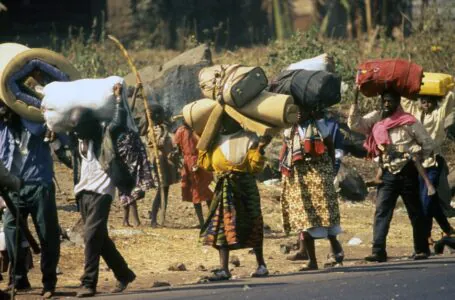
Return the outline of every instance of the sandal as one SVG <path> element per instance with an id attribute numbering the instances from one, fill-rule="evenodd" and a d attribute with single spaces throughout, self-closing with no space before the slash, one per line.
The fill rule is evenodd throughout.
<path id="1" fill-rule="evenodd" d="M 306 263 L 308 264 L 304 264 L 299 270 L 300 271 L 305 271 L 318 270 L 318 265 L 313 263 Z"/>
<path id="2" fill-rule="evenodd" d="M 257 269 L 256 271 L 251 274 L 251 277 L 267 277 L 269 274 L 269 272 L 266 266 L 262 265 L 260 265 Z"/>
<path id="3" fill-rule="evenodd" d="M 328 268 L 332 267 L 341 266 L 343 265 L 344 256 L 344 252 L 343 251 L 336 254 L 331 253 L 327 255 L 327 260 L 324 265 L 324 268 Z"/>
<path id="4" fill-rule="evenodd" d="M 232 276 L 232 275 L 224 270 L 223 270 L 218 269 L 213 271 L 213 275 L 203 278 L 209 281 L 220 281 L 229 280 Z"/>

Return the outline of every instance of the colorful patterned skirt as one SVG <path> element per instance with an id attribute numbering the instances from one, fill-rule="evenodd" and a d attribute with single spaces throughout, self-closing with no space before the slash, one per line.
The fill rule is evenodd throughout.
<path id="1" fill-rule="evenodd" d="M 146 150 L 138 134 L 132 131 L 128 131 L 121 135 L 117 141 L 117 147 L 119 156 L 128 167 L 130 174 L 136 179 L 136 186 L 131 192 L 125 191 L 119 191 L 119 197 L 122 205 L 125 206 L 145 197 L 145 191 L 155 187 L 152 175 L 151 165 L 148 159 Z"/>
<path id="2" fill-rule="evenodd" d="M 203 244 L 212 246 L 216 248 L 227 248 L 231 249 L 252 248 L 262 247 L 263 241 L 263 221 L 260 201 L 260 197 L 255 177 L 251 174 L 245 173 L 229 173 L 218 178 L 214 198 L 211 205 L 209 214 L 206 222 L 202 228 L 200 236 Z"/>
<path id="3" fill-rule="evenodd" d="M 286 233 L 295 232 L 308 231 L 311 229 L 321 228 L 329 230 L 340 226 L 340 215 L 336 191 L 333 184 L 334 174 L 332 163 L 329 156 L 326 154 L 319 158 L 314 158 L 310 161 L 304 160 L 300 160 L 293 163 L 292 171 L 289 177 L 283 176 L 283 187 L 281 200 L 282 212 L 283 226 Z"/>

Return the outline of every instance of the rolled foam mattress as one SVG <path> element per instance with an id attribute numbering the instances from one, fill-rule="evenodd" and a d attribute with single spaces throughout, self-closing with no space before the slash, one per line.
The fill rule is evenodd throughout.
<path id="1" fill-rule="evenodd" d="M 42 96 L 39 91 L 34 90 L 28 86 L 27 81 L 35 82 L 37 85 L 44 86 L 55 81 L 68 81 L 75 80 L 80 78 L 80 74 L 64 56 L 50 50 L 38 48 L 29 48 L 23 45 L 14 43 L 5 43 L 0 45 L 0 99 L 9 107 L 19 115 L 31 121 L 38 122 L 43 122 L 44 118 L 40 109 Z"/>

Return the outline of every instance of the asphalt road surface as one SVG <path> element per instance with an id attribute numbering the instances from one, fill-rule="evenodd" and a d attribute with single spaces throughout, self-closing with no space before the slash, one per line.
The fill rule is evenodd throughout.
<path id="1" fill-rule="evenodd" d="M 261 279 L 252 279 L 232 280 L 222 283 L 199 284 L 165 288 L 158 288 L 138 292 L 132 291 L 117 295 L 100 295 L 97 299 L 115 300 L 122 299 L 154 299 L 158 300 L 171 299 L 274 299 L 282 300 L 289 299 L 382 299 L 394 300 L 409 299 L 430 299 L 434 300 L 455 299 L 455 256 L 435 257 L 422 261 L 414 261 L 406 260 L 387 263 L 335 268 L 330 270 L 308 272 L 283 275 L 276 275 Z"/>

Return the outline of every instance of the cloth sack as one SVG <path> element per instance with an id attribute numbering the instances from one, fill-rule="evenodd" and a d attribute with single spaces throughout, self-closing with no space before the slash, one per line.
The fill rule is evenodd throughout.
<path id="1" fill-rule="evenodd" d="M 293 70 L 295 71 L 284 71 L 277 76 L 268 87 L 268 91 L 281 94 L 291 95 L 294 99 L 294 103 L 305 109 L 318 111 L 336 104 L 340 102 L 341 98 L 341 78 L 335 74 L 323 71 Z"/>
<path id="2" fill-rule="evenodd" d="M 45 86 L 43 90 L 44 96 L 41 105 L 46 123 L 50 130 L 58 133 L 61 132 L 71 131 L 72 125 L 69 121 L 70 114 L 73 109 L 79 107 L 88 108 L 93 110 L 97 118 L 101 121 L 111 121 L 115 107 L 115 96 L 113 92 L 114 85 L 119 83 L 123 85 L 123 93 L 122 97 L 124 106 L 127 111 L 127 127 L 136 132 L 138 131 L 135 125 L 127 102 L 126 85 L 122 77 L 113 76 L 102 79 L 84 79 L 67 82 L 53 82 Z"/>
<path id="3" fill-rule="evenodd" d="M 380 59 L 376 60 L 370 60 L 360 64 L 357 68 L 356 84 L 359 86 L 361 93 L 368 97 L 372 97 L 380 95 L 389 89 L 393 90 L 400 94 L 400 95 L 409 99 L 415 99 L 421 88 L 423 73 L 423 68 L 416 64 L 406 60 L 400 59 Z"/>

